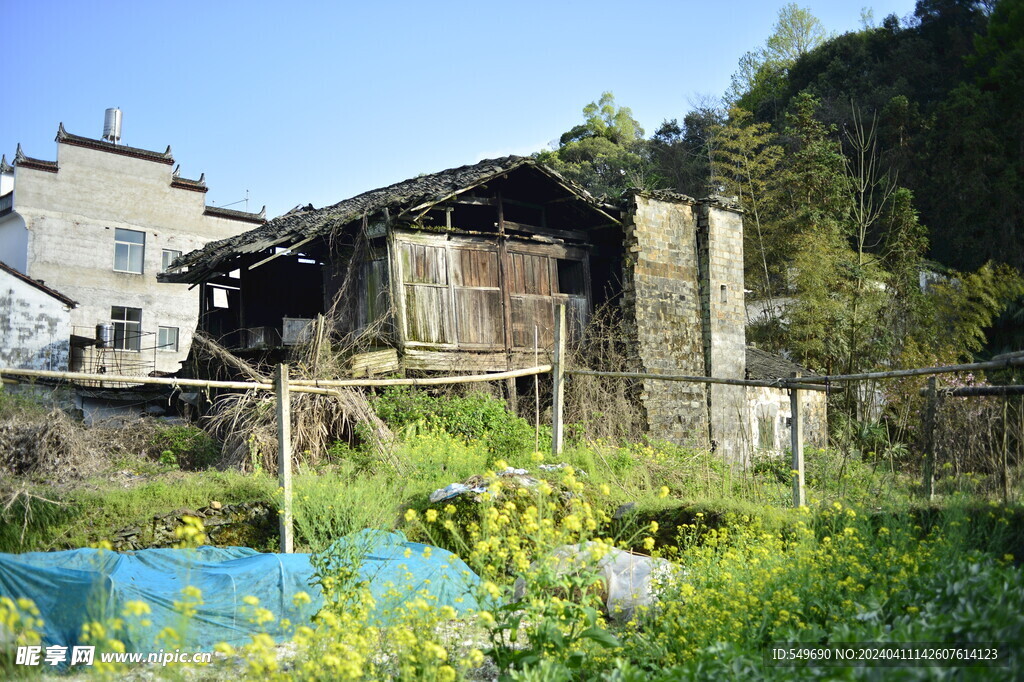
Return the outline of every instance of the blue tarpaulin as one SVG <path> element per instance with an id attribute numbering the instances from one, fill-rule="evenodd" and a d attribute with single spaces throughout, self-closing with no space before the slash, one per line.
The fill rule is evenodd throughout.
<path id="1" fill-rule="evenodd" d="M 0 554 L 0 596 L 31 599 L 38 607 L 45 625 L 41 633 L 44 645 L 73 645 L 79 642 L 83 623 L 124 617 L 125 603 L 139 600 L 150 606 L 149 625 L 141 624 L 142 617 L 125 618 L 129 628 L 117 635 L 128 651 L 150 651 L 156 644 L 157 633 L 169 626 L 182 636 L 181 646 L 206 651 L 219 642 L 245 645 L 256 632 L 285 636 L 276 622 L 285 617 L 294 625 L 307 624 L 323 603 L 309 554 L 271 554 L 240 547 L 217 548 L 205 546 L 195 549 L 150 549 L 128 552 L 85 549 L 40 553 Z M 400 533 L 362 531 L 337 540 L 330 556 L 358 564 L 358 579 L 365 580 L 376 603 L 372 617 L 378 625 L 387 626 L 391 610 L 412 596 L 426 594 L 436 606 L 450 605 L 461 613 L 478 607 L 474 595 L 479 579 L 460 559 L 445 550 L 407 541 Z M 174 603 L 188 600 L 181 591 L 188 585 L 201 589 L 202 603 L 187 623 Z M 275 616 L 275 622 L 258 626 L 250 621 L 254 609 L 242 600 L 252 595 Z M 292 597 L 302 591 L 311 596 L 311 603 L 296 605 Z"/>

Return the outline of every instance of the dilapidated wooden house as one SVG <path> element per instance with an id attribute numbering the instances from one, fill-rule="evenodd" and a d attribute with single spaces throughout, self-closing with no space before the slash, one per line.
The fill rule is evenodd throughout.
<path id="1" fill-rule="evenodd" d="M 578 330 L 595 304 L 610 295 L 607 284 L 618 279 L 623 255 L 618 210 L 605 206 L 530 159 L 508 158 L 418 177 L 320 209 L 299 208 L 239 237 L 217 242 L 182 259 L 188 270 L 175 276 L 176 280 L 202 284 L 203 291 L 202 327 L 230 348 L 242 350 L 292 344 L 311 318 L 334 309 L 342 331 L 371 333 L 377 349 L 371 359 L 354 358 L 355 365 L 381 373 L 402 369 L 496 371 L 533 362 L 534 334 L 541 349 L 551 345 L 553 305 L 565 303 Z"/>
<path id="2" fill-rule="evenodd" d="M 300 207 L 243 235 L 213 243 L 180 259 L 166 280 L 197 284 L 202 288 L 201 328 L 237 352 L 285 346 L 299 341 L 311 318 L 329 313 L 338 333 L 361 336 L 363 352 L 352 357 L 352 373 L 499 371 L 534 364 L 535 351 L 551 348 L 555 305 L 566 304 L 574 333 L 579 334 L 597 305 L 608 302 L 623 308 L 636 370 L 744 378 L 743 222 L 739 211 L 717 200 L 696 200 L 672 192 L 631 192 L 620 206 L 606 205 L 531 158 L 508 157 L 421 176 L 322 208 Z M 652 434 L 679 442 L 711 439 L 727 450 L 745 438 L 746 409 L 743 387 L 646 381 L 640 395 Z"/>

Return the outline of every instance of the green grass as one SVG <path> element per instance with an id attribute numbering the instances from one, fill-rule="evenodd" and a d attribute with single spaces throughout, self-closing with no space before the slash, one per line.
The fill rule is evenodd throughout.
<path id="1" fill-rule="evenodd" d="M 225 505 L 258 500 L 270 501 L 277 484 L 269 477 L 211 470 L 197 473 L 165 472 L 149 480 L 125 486 L 121 479 L 109 480 L 100 479 L 72 489 L 60 489 L 43 486 L 30 486 L 27 491 L 39 497 L 27 498 L 22 494 L 0 517 L 0 552 L 41 551 L 89 546 L 111 538 L 114 533 L 125 527 L 144 523 L 155 515 L 181 509 L 198 509 L 216 500 Z"/>

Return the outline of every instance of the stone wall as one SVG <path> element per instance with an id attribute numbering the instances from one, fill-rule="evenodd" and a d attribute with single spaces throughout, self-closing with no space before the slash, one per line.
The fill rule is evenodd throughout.
<path id="1" fill-rule="evenodd" d="M 706 377 L 743 379 L 745 375 L 745 313 L 743 259 L 743 230 L 741 213 L 717 203 L 706 200 L 699 205 L 697 236 L 702 289 L 703 347 Z M 709 387 L 710 436 L 715 447 L 727 461 L 736 464 L 746 464 L 749 459 L 749 431 L 744 387 L 714 384 Z"/>
<path id="2" fill-rule="evenodd" d="M 715 201 L 698 201 L 670 192 L 633 192 L 623 221 L 625 233 L 624 309 L 635 351 L 633 365 L 637 371 L 744 379 L 745 366 L 745 313 L 743 289 L 743 246 L 741 213 Z M 687 445 L 714 446 L 728 462 L 746 463 L 749 440 L 746 399 L 743 387 L 647 380 L 639 397 L 645 409 L 649 431 L 653 437 Z"/>
<path id="3" fill-rule="evenodd" d="M 633 362 L 637 371 L 703 375 L 705 370 L 701 324 L 701 312 L 696 243 L 697 216 L 696 203 L 684 197 L 660 193 L 635 193 L 631 198 L 630 210 L 624 218 L 625 242 L 624 305 L 635 352 Z M 682 444 L 705 446 L 708 439 L 707 398 L 704 384 L 645 380 L 640 398 L 645 410 L 650 433 L 653 437 Z"/>
<path id="4" fill-rule="evenodd" d="M 207 544 L 218 546 L 244 546 L 256 548 L 266 548 L 279 529 L 277 515 L 269 503 L 253 502 L 224 506 L 214 500 L 210 505 L 197 510 L 181 509 L 169 513 L 155 515 L 147 522 L 125 528 L 115 534 L 111 540 L 112 548 L 117 551 L 125 551 L 150 548 L 172 547 L 180 541 L 174 531 L 183 525 L 183 516 L 196 517 L 202 521 L 208 539 Z"/>

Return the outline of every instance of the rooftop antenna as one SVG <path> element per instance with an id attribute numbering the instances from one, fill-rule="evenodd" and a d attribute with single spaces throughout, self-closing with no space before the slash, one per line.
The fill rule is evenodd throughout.
<path id="1" fill-rule="evenodd" d="M 245 209 L 248 213 L 248 202 L 250 197 L 250 193 L 248 189 L 245 192 L 245 198 L 226 204 L 221 205 L 221 208 L 224 208 L 235 205 L 245 202 Z"/>
<path id="2" fill-rule="evenodd" d="M 116 145 L 119 141 L 121 137 L 122 113 L 120 109 L 118 107 L 105 109 L 105 113 L 102 139 Z"/>

